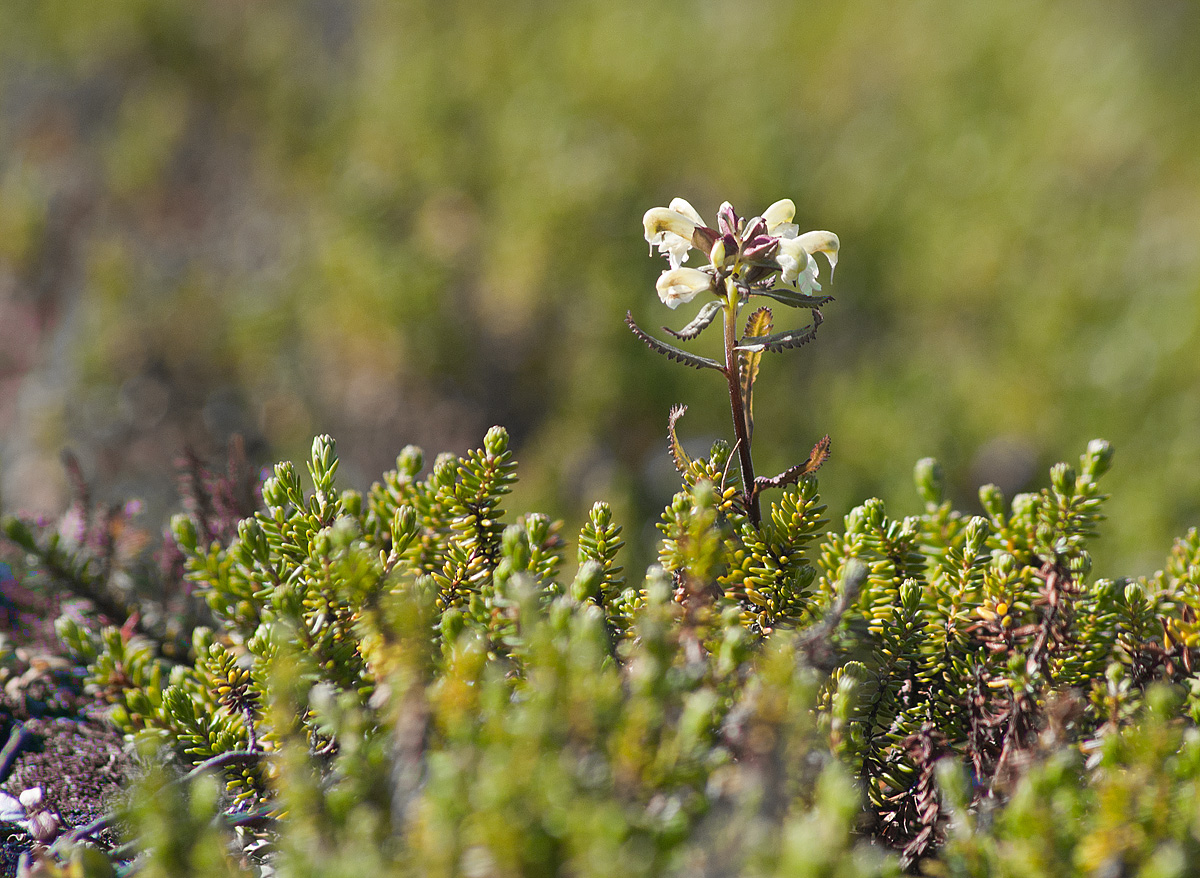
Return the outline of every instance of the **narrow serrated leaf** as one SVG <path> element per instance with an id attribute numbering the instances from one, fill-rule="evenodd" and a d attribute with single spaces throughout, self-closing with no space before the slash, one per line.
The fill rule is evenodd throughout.
<path id="1" fill-rule="evenodd" d="M 772 289 L 755 289 L 751 291 L 751 295 L 760 295 L 769 297 L 794 307 L 819 308 L 833 301 L 835 297 L 829 296 L 810 296 L 788 289 L 774 288 Z"/>
<path id="2" fill-rule="evenodd" d="M 738 355 L 740 385 L 745 415 L 747 439 L 752 438 L 754 425 L 753 410 L 753 388 L 760 366 L 762 355 L 761 351 L 740 351 Z M 747 320 L 745 335 L 749 337 L 760 337 L 769 336 L 773 327 L 772 313 L 769 308 L 763 307 L 753 312 Z"/>
<path id="3" fill-rule="evenodd" d="M 724 372 L 724 367 L 714 360 L 689 353 L 652 337 L 639 328 L 634 321 L 630 312 L 627 312 L 626 322 L 635 336 L 641 340 L 652 350 L 665 356 L 670 360 L 677 361 L 697 369 L 710 368 Z"/>
<path id="4" fill-rule="evenodd" d="M 683 447 L 677 436 L 676 427 L 677 422 L 687 410 L 687 405 L 676 405 L 671 408 L 668 421 L 669 449 L 676 468 L 682 476 L 686 476 L 691 464 L 691 459 Z"/>
<path id="5" fill-rule="evenodd" d="M 815 472 L 829 457 L 831 441 L 828 434 L 815 444 L 808 458 L 802 463 L 795 466 L 772 478 L 760 477 L 755 479 L 754 489 L 755 493 L 767 488 L 778 488 L 797 483 L 800 478 Z"/>
<path id="6" fill-rule="evenodd" d="M 734 348 L 738 351 L 762 351 L 779 352 L 783 350 L 802 346 L 815 338 L 817 330 L 823 319 L 819 310 L 812 309 L 813 324 L 803 329 L 791 330 L 760 337 L 752 337 L 748 336 L 742 339 L 740 344 Z"/>
<path id="7" fill-rule="evenodd" d="M 682 340 L 690 340 L 695 338 L 712 323 L 717 313 L 722 309 L 724 302 L 719 299 L 705 304 L 694 319 L 681 330 L 676 331 L 666 326 L 662 327 L 664 331 Z"/>

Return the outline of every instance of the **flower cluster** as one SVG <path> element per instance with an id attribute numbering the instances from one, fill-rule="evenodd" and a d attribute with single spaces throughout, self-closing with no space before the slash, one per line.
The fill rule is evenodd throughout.
<path id="1" fill-rule="evenodd" d="M 828 231 L 812 231 L 801 235 L 793 221 L 796 205 L 789 199 L 778 200 L 759 216 L 747 219 L 738 217 L 729 202 L 720 207 L 716 229 L 709 228 L 692 205 L 682 198 L 674 198 L 666 208 L 658 207 L 647 210 L 643 219 L 646 240 L 668 258 L 671 267 L 663 272 L 656 284 L 659 297 L 669 308 L 675 308 L 708 291 L 722 297 L 728 294 L 726 287 L 736 290 L 743 301 L 750 293 L 775 288 L 778 283 L 806 297 L 820 290 L 815 253 L 824 253 L 829 260 L 831 275 L 836 265 L 839 246 L 838 236 Z M 702 268 L 684 267 L 694 248 L 707 256 L 709 264 Z"/>
<path id="2" fill-rule="evenodd" d="M 723 315 L 723 360 L 712 359 L 675 347 L 641 330 L 628 312 L 625 319 L 633 334 L 659 355 L 692 368 L 718 370 L 727 381 L 743 489 L 735 498 L 755 530 L 762 522 L 759 495 L 763 490 L 785 488 L 814 473 L 829 455 L 828 436 L 815 445 L 808 459 L 771 478 L 756 477 L 751 452 L 754 425 L 753 392 L 763 353 L 797 348 L 813 340 L 822 321 L 821 308 L 833 298 L 813 293 L 821 290 L 815 253 L 824 253 L 829 262 L 831 275 L 837 263 L 840 241 L 831 231 L 798 232 L 793 201 L 782 198 L 757 217 L 740 218 L 729 203 L 721 204 L 715 229 L 708 226 L 689 202 L 676 197 L 667 208 L 655 207 L 643 214 L 645 239 L 668 259 L 669 266 L 656 283 L 659 299 L 672 310 L 706 292 L 713 295 L 683 329 L 662 328 L 684 342 L 695 339 Z M 740 311 L 755 295 L 812 313 L 807 327 L 774 331 L 774 316 L 771 307 L 756 307 L 741 329 Z M 668 422 L 672 453 L 685 480 L 690 469 L 675 433 L 676 413 Z M 706 256 L 708 264 L 701 268 L 684 267 L 694 248 Z"/>

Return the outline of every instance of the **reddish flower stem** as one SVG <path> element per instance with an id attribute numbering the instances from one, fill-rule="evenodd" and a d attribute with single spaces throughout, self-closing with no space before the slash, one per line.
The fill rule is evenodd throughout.
<path id="1" fill-rule="evenodd" d="M 723 370 L 729 387 L 732 414 L 748 515 L 753 525 L 757 528 L 761 526 L 761 514 L 758 495 L 755 489 L 755 477 L 744 401 L 742 397 L 738 356 L 735 349 L 737 312 L 736 299 L 731 298 L 724 310 L 724 332 L 725 366 Z"/>

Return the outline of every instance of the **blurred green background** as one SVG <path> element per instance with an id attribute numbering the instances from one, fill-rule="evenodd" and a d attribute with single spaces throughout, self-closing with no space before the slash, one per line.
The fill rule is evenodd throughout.
<path id="1" fill-rule="evenodd" d="M 653 294 L 661 260 L 648 257 L 639 221 L 644 210 L 683 195 L 711 220 L 724 198 L 747 214 L 791 196 L 801 229 L 830 228 L 842 236 L 842 259 L 817 344 L 767 359 L 757 392 L 757 458 L 764 474 L 796 462 L 827 431 L 834 449 L 820 482 L 835 515 L 873 494 L 899 514 L 917 510 L 911 465 L 926 454 L 943 461 L 957 501 L 977 509 L 976 486 L 993 480 L 1011 492 L 1043 483 L 1047 464 L 1077 457 L 1090 437 L 1109 437 L 1119 453 L 1099 571 L 1110 575 L 1153 570 L 1175 534 L 1200 519 L 1200 3 L 1121 0 L 999 3 L 751 0 L 741 2 L 306 0 L 112 0 L 105 2 L 0 3 L 0 483 L 5 509 L 52 510 L 66 501 L 59 449 L 73 447 L 102 496 L 144 496 L 150 520 L 175 504 L 172 462 L 186 444 L 215 455 L 239 432 L 258 463 L 303 455 L 314 431 L 337 437 L 347 483 L 365 486 L 411 441 L 432 452 L 477 446 L 489 424 L 506 424 L 516 440 L 523 480 L 511 508 L 538 508 L 575 522 L 594 499 L 610 499 L 646 558 L 654 535 L 648 523 L 676 486 L 663 439 L 670 404 L 690 405 L 680 430 L 700 450 L 730 429 L 722 379 L 674 366 L 643 348 L 621 322 L 627 308 L 644 327 L 683 326 L 695 307 L 668 312 Z"/>

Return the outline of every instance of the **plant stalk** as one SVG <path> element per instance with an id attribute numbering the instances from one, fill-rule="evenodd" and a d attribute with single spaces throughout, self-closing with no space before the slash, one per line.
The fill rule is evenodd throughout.
<path id="1" fill-rule="evenodd" d="M 755 478 L 744 402 L 741 391 L 738 357 L 736 350 L 737 292 L 730 284 L 727 291 L 728 296 L 724 312 L 724 322 L 725 374 L 729 388 L 732 414 L 748 515 L 756 529 L 761 526 L 761 514 L 758 496 L 754 488 Z"/>

